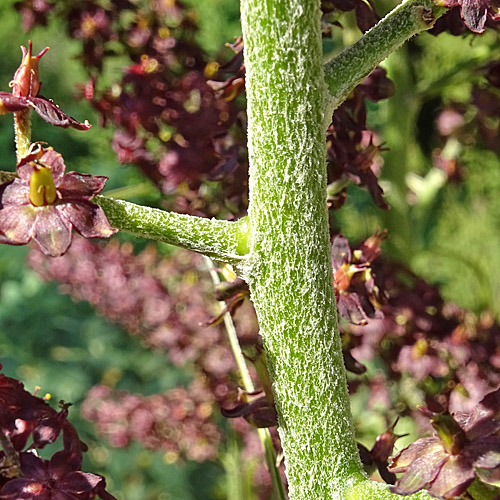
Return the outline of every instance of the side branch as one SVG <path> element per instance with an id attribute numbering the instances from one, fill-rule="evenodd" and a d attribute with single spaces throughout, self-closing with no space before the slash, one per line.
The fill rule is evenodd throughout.
<path id="1" fill-rule="evenodd" d="M 354 44 L 343 51 L 324 66 L 325 78 L 332 99 L 333 110 L 343 103 L 355 87 L 381 62 L 391 53 L 416 34 L 432 28 L 437 18 L 447 10 L 436 6 L 432 0 L 406 0 L 392 11 Z"/>
<path id="2" fill-rule="evenodd" d="M 247 244 L 248 232 L 247 218 L 245 217 L 236 222 L 213 219 L 208 219 L 136 205 L 132 203 L 97 195 L 93 200 L 103 208 L 110 223 L 116 228 L 139 236 L 164 242 L 201 253 L 224 262 L 236 263 L 241 261 L 248 252 Z"/>

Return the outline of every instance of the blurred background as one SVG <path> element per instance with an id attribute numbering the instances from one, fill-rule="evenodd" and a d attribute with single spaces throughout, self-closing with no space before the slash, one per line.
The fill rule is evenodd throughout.
<path id="1" fill-rule="evenodd" d="M 76 250 L 59 263 L 48 263 L 37 250 L 0 245 L 0 359 L 4 374 L 21 379 L 30 392 L 41 386 L 39 394 L 50 393 L 54 401 L 71 402 L 70 419 L 89 448 L 84 469 L 105 475 L 111 493 L 124 500 L 252 499 L 266 496 L 257 471 L 260 460 L 255 443 L 242 436 L 253 431 L 232 426 L 220 416 L 218 402 L 232 399 L 224 384 L 232 364 L 221 326 L 202 326 L 219 312 L 205 261 L 184 252 L 118 233 L 112 244 L 93 251 L 75 237 Z M 175 209 L 197 214 L 233 218 L 244 213 L 246 191 L 241 146 L 244 141 L 244 96 L 223 99 L 217 113 L 230 115 L 231 133 L 213 146 L 219 160 L 201 157 L 210 164 L 210 172 L 197 172 L 180 149 L 189 132 L 178 135 L 181 125 L 174 123 L 213 99 L 204 80 L 215 78 L 217 65 L 231 60 L 235 52 L 224 46 L 241 34 L 238 0 L 189 0 L 184 3 L 166 2 L 62 2 L 52 9 L 50 2 L 5 1 L 0 4 L 4 50 L 0 52 L 0 86 L 5 92 L 22 56 L 18 47 L 33 39 L 34 52 L 50 46 L 40 66 L 43 96 L 53 99 L 63 110 L 80 121 L 87 119 L 94 125 L 89 132 L 58 129 L 33 116 L 33 140 L 44 140 L 62 154 L 69 170 L 108 176 L 106 193 L 141 204 Z M 342 209 L 332 211 L 332 232 L 345 235 L 353 247 L 381 228 L 389 231 L 382 245 L 382 256 L 418 275 L 463 313 L 462 324 L 495 323 L 500 319 L 500 136 L 500 77 L 494 61 L 500 60 L 498 33 L 492 29 L 479 36 L 467 32 L 420 35 L 382 64 L 395 88 L 391 99 L 365 100 L 366 125 L 377 147 L 369 161 L 391 210 L 384 210 L 375 204 L 366 187 L 348 183 L 333 186 L 334 197 L 343 193 Z M 197 69 L 196 83 L 185 80 L 172 86 L 173 92 L 187 91 L 182 112 L 159 129 L 142 124 L 141 133 L 131 137 L 130 116 L 117 115 L 116 108 L 126 108 L 125 94 L 133 95 L 136 75 L 155 75 L 143 38 L 157 32 L 164 41 L 171 36 L 160 29 L 179 34 L 177 47 L 185 55 L 167 68 L 176 76 Z M 369 447 L 395 416 L 384 406 L 370 405 L 372 392 L 353 388 L 353 410 L 360 441 Z M 427 372 L 416 383 L 403 367 L 391 383 L 392 406 L 402 414 L 435 390 L 439 374 Z M 325 57 L 335 54 L 361 36 L 353 9 L 331 13 L 324 41 Z M 15 170 L 12 116 L 6 115 L 0 119 L 0 170 Z M 256 335 L 255 320 L 245 305 L 236 320 L 242 342 L 251 345 Z M 369 370 L 362 376 L 374 382 L 386 373 L 384 364 L 370 356 L 362 361 Z M 99 26 L 100 9 L 118 16 L 122 32 L 112 37 L 109 19 Z M 417 428 L 408 414 L 401 419 L 399 429 L 414 437 Z M 157 428 L 161 419 L 181 422 L 182 432 Z M 376 2 L 375 9 L 380 16 L 391 7 L 390 2 Z M 157 412 L 154 434 L 149 426 L 147 415 Z M 213 426 L 199 433 L 191 425 Z M 194 182 L 181 168 L 200 176 Z M 202 152 L 205 142 L 190 140 Z M 161 413 L 174 407 L 183 414 Z M 158 93 L 172 90 L 157 84 Z M 437 385 L 450 383 L 444 374 Z M 242 165 L 242 176 L 231 162 Z M 145 120 L 154 111 L 144 108 Z M 100 37 L 102 48 L 91 44 Z M 130 146 L 137 137 L 141 145 Z M 218 141 L 222 131 L 213 132 Z"/>

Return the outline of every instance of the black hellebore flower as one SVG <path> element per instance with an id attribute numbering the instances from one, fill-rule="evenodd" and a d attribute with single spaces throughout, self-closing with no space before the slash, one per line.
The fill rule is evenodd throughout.
<path id="1" fill-rule="evenodd" d="M 5 500 L 92 500 L 96 494 L 103 500 L 117 500 L 105 490 L 105 482 L 103 477 L 95 474 L 80 471 L 81 463 L 81 456 L 67 451 L 61 451 L 54 454 L 50 460 L 44 460 L 30 452 L 22 453 L 20 457 L 21 469 L 23 477 L 16 478 L 7 482 L 0 491 L 0 499 Z"/>

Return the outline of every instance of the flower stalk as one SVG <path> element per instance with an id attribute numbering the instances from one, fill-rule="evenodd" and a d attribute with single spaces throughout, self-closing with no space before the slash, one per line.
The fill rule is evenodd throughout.
<path id="1" fill-rule="evenodd" d="M 16 158 L 18 163 L 29 154 L 31 142 L 31 109 L 19 111 L 14 113 L 14 128 L 15 134 L 16 154 Z"/>
<path id="2" fill-rule="evenodd" d="M 432 28 L 437 18 L 447 10 L 436 6 L 433 0 L 406 0 L 400 4 L 376 25 L 366 33 L 354 44 L 344 50 L 326 64 L 324 68 L 325 76 L 334 109 L 344 102 L 357 85 L 381 62 L 405 42 L 417 34 Z"/>

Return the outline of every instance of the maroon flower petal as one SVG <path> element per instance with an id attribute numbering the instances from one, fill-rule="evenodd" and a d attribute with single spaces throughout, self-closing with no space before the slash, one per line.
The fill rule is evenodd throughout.
<path id="1" fill-rule="evenodd" d="M 71 223 L 65 218 L 60 216 L 55 207 L 44 207 L 43 209 L 39 209 L 35 226 L 35 232 L 34 237 L 43 252 L 47 255 L 54 257 L 60 256 L 66 252 L 71 242 Z"/>
<path id="2" fill-rule="evenodd" d="M 49 147 L 41 157 L 39 161 L 43 164 L 51 167 L 51 171 L 56 187 L 61 180 L 66 169 L 65 163 L 61 154 Z"/>
<path id="3" fill-rule="evenodd" d="M 427 438 L 420 439 L 412 443 L 406 448 L 400 451 L 396 456 L 391 459 L 390 470 L 395 473 L 404 472 L 418 456 L 423 454 L 427 448 L 433 447 L 439 440 L 435 437 Z"/>
<path id="4" fill-rule="evenodd" d="M 4 207 L 15 205 L 25 205 L 30 204 L 29 195 L 29 185 L 21 180 L 17 179 L 10 184 L 5 187 L 1 197 L 1 202 Z"/>
<path id="5" fill-rule="evenodd" d="M 340 293 L 338 301 L 338 312 L 341 317 L 350 323 L 357 325 L 365 325 L 368 320 L 368 316 L 361 305 L 358 294 L 354 293 Z"/>
<path id="6" fill-rule="evenodd" d="M 101 477 L 101 482 L 97 485 L 96 490 L 97 495 L 103 500 L 117 500 L 116 497 L 115 497 L 106 491 L 106 482 L 104 477 Z"/>
<path id="7" fill-rule="evenodd" d="M 42 97 L 26 97 L 32 108 L 37 112 L 40 117 L 50 124 L 64 128 L 72 127 L 76 129 L 85 131 L 91 128 L 91 126 L 88 122 L 82 123 L 67 115 L 52 101 Z"/>
<path id="8" fill-rule="evenodd" d="M 417 458 L 410 466 L 404 475 L 399 479 L 391 490 L 400 494 L 411 494 L 427 487 L 436 477 L 439 473 L 441 468 L 448 458 L 440 444 L 436 443 L 434 452 Z"/>
<path id="9" fill-rule="evenodd" d="M 81 460 L 81 456 L 75 453 L 71 453 L 66 451 L 61 451 L 54 454 L 51 458 L 49 464 L 49 470 L 50 476 L 54 479 L 60 479 L 68 474 L 79 470 L 82 462 Z"/>
<path id="10" fill-rule="evenodd" d="M 243 417 L 251 424 L 258 428 L 272 427 L 277 425 L 277 416 L 275 406 L 267 400 L 266 396 L 262 396 L 255 400 L 250 402 L 245 402 L 238 405 L 231 409 L 220 408 L 222 415 L 226 418 L 232 418 Z"/>
<path id="11" fill-rule="evenodd" d="M 488 4 L 490 0 L 462 0 L 461 14 L 465 24 L 471 31 L 478 33 L 483 33 L 487 18 Z"/>
<path id="12" fill-rule="evenodd" d="M 37 156 L 35 155 L 28 155 L 27 157 L 23 158 L 17 166 L 17 172 L 21 180 L 29 186 L 29 183 L 34 170 L 34 164 L 30 162 Z"/>
<path id="13" fill-rule="evenodd" d="M 481 481 L 485 483 L 493 486 L 500 487 L 500 467 L 493 469 L 487 469 L 479 468 L 475 469 L 476 474 Z"/>
<path id="14" fill-rule="evenodd" d="M 25 244 L 29 242 L 33 235 L 33 228 L 37 215 L 37 211 L 32 205 L 17 205 L 6 207 L 0 210 L 0 231 L 15 244 Z"/>
<path id="15" fill-rule="evenodd" d="M 74 197 L 85 198 L 90 198 L 102 191 L 108 178 L 104 176 L 95 176 L 87 174 L 80 174 L 76 172 L 68 172 L 68 174 L 64 175 L 57 187 L 61 194 L 62 198 L 70 198 Z"/>
<path id="16" fill-rule="evenodd" d="M 43 459 L 36 456 L 32 453 L 27 452 L 20 455 L 21 469 L 25 477 L 41 482 L 47 481 L 49 478 Z"/>
<path id="17" fill-rule="evenodd" d="M 450 456 L 448 460 L 442 466 L 436 478 L 432 483 L 428 491 L 435 496 L 445 498 L 451 498 L 462 495 L 473 481 L 475 476 L 471 463 L 459 455 L 457 456 Z"/>
<path id="18" fill-rule="evenodd" d="M 402 451 L 393 459 L 388 469 L 393 473 L 404 472 L 404 474 L 390 490 L 400 494 L 408 494 L 413 493 L 428 486 L 437 476 L 441 468 L 448 458 L 437 438 L 427 438 L 418 440 Z"/>
<path id="19" fill-rule="evenodd" d="M 81 497 L 78 497 L 68 492 L 59 490 L 51 490 L 50 495 L 50 500 L 81 500 Z"/>
<path id="20" fill-rule="evenodd" d="M 93 491 L 102 480 L 102 477 L 95 474 L 75 471 L 68 474 L 62 478 L 57 483 L 57 487 L 58 489 L 77 494 L 87 493 Z"/>
<path id="21" fill-rule="evenodd" d="M 69 203 L 65 203 L 57 206 L 57 210 L 61 212 L 73 225 L 79 234 L 87 238 L 105 238 L 109 237 L 117 232 L 109 223 L 102 208 L 95 204 L 85 200 L 79 200 Z"/>
<path id="22" fill-rule="evenodd" d="M 54 182 L 57 186 L 64 174 L 66 167 L 61 154 L 51 148 L 46 148 L 42 154 L 36 152 L 28 155 L 21 160 L 17 166 L 17 172 L 20 178 L 29 185 L 30 180 L 34 170 L 36 167 L 34 161 L 36 161 L 42 166 L 50 167 Z"/>
<path id="23" fill-rule="evenodd" d="M 500 387 L 498 389 L 487 394 L 474 409 L 466 423 L 466 427 L 465 427 L 467 438 L 471 440 L 488 436 L 497 432 L 500 428 Z"/>
<path id="24" fill-rule="evenodd" d="M 351 252 L 349 244 L 347 239 L 341 235 L 337 235 L 333 240 L 331 246 L 331 257 L 332 263 L 334 270 L 338 269 L 345 263 L 351 263 Z"/>
<path id="25" fill-rule="evenodd" d="M 51 493 L 43 484 L 35 482 L 29 479 L 18 478 L 9 481 L 4 485 L 0 491 L 0 499 L 5 500 L 51 500 L 52 498 Z"/>
<path id="26" fill-rule="evenodd" d="M 490 469 L 500 467 L 500 436 L 490 436 L 474 442 L 467 445 L 467 447 L 464 453 L 473 463 L 475 467 Z"/>

